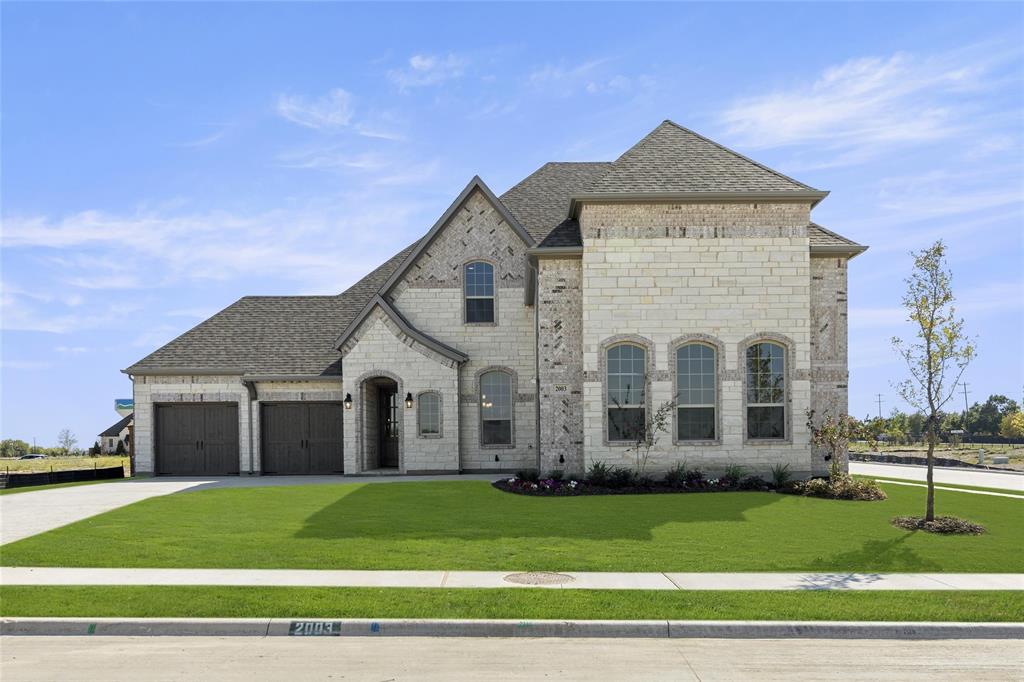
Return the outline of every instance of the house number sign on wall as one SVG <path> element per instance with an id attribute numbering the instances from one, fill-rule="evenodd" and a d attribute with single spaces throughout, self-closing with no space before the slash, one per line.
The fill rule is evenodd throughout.
<path id="1" fill-rule="evenodd" d="M 289 636 L 341 636 L 341 623 L 337 621 L 292 621 L 290 625 Z"/>
<path id="2" fill-rule="evenodd" d="M 563 393 L 568 392 L 568 385 L 562 384 L 556 384 L 552 387 L 555 393 Z"/>

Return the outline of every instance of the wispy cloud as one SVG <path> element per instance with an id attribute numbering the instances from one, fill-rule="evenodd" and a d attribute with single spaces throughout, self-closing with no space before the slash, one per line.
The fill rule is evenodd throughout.
<path id="1" fill-rule="evenodd" d="M 749 149 L 814 146 L 819 152 L 813 166 L 824 167 L 864 162 L 893 147 L 927 143 L 959 134 L 975 125 L 970 116 L 974 96 L 998 86 L 996 71 L 1007 55 L 990 47 L 986 50 L 970 48 L 933 56 L 920 56 L 901 52 L 890 55 L 855 58 L 825 69 L 813 82 L 735 100 L 719 116 L 728 137 L 736 144 Z M 823 160 L 820 150 L 830 152 Z"/>
<path id="2" fill-rule="evenodd" d="M 191 140 L 181 143 L 176 146 L 188 148 L 200 148 L 212 145 L 225 137 L 230 126 L 223 126 L 209 134 L 196 139 Z"/>
<path id="3" fill-rule="evenodd" d="M 0 364 L 4 369 L 19 370 L 29 370 L 27 371 L 46 369 L 52 367 L 52 363 L 44 361 L 3 360 Z"/>
<path id="4" fill-rule="evenodd" d="M 469 62 L 467 57 L 453 53 L 447 55 L 415 54 L 408 59 L 407 65 L 401 68 L 393 69 L 388 72 L 388 78 L 402 90 L 418 87 L 433 86 L 459 78 L 464 74 Z"/>
<path id="5" fill-rule="evenodd" d="M 323 96 L 313 99 L 298 95 L 284 94 L 279 95 L 276 102 L 276 110 L 279 115 L 296 124 L 317 130 L 326 131 L 341 129 L 349 125 L 354 113 L 351 94 L 342 88 L 335 88 Z"/>

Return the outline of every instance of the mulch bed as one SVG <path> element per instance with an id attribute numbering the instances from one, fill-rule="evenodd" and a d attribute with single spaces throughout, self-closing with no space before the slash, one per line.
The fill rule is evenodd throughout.
<path id="1" fill-rule="evenodd" d="M 581 481 L 539 481 L 534 483 L 517 479 L 515 483 L 510 483 L 508 479 L 501 479 L 492 483 L 493 487 L 505 492 L 522 495 L 546 497 L 561 496 L 606 495 L 664 494 L 751 491 L 772 492 L 773 488 L 767 485 L 747 488 L 707 484 L 702 486 L 671 486 L 658 482 L 648 485 L 635 485 L 620 487 L 597 486 Z"/>
<path id="2" fill-rule="evenodd" d="M 897 517 L 892 520 L 892 525 L 902 529 L 914 531 L 919 530 L 932 533 L 948 535 L 981 535 L 987 531 L 983 526 L 956 517 L 944 516 L 937 517 L 932 521 L 927 521 L 922 517 L 904 517 Z"/>

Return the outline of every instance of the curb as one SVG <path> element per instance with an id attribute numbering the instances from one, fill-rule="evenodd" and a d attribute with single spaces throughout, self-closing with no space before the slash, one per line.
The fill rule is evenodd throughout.
<path id="1" fill-rule="evenodd" d="M 784 621 L 559 621 L 388 619 L 292 620 L 288 619 L 66 618 L 25 618 L 3 618 L 0 622 L 0 636 L 266 636 L 516 637 L 655 638 L 882 639 L 1024 639 L 1024 623 Z"/>

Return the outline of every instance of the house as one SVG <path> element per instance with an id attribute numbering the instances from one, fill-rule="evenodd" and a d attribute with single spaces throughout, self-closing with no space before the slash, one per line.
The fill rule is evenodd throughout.
<path id="1" fill-rule="evenodd" d="M 125 370 L 133 379 L 137 471 L 160 474 L 237 474 L 511 472 L 526 468 L 580 474 L 595 462 L 630 466 L 633 441 L 659 408 L 676 396 L 665 433 L 650 454 L 649 470 L 663 470 L 682 461 L 712 474 L 736 463 L 765 476 L 773 464 L 787 464 L 796 476 L 827 472 L 824 453 L 811 446 L 805 412 L 845 413 L 847 402 L 847 263 L 867 248 L 813 223 L 810 212 L 827 194 L 779 173 L 667 120 L 613 162 L 547 163 L 499 197 L 475 176 L 426 234 L 338 296 L 245 297 Z"/>
<path id="2" fill-rule="evenodd" d="M 103 454 L 116 454 L 118 443 L 123 443 L 126 454 L 128 451 L 128 441 L 133 418 L 133 414 L 128 414 L 117 422 L 99 434 L 97 440 L 100 445 L 100 452 Z"/>

